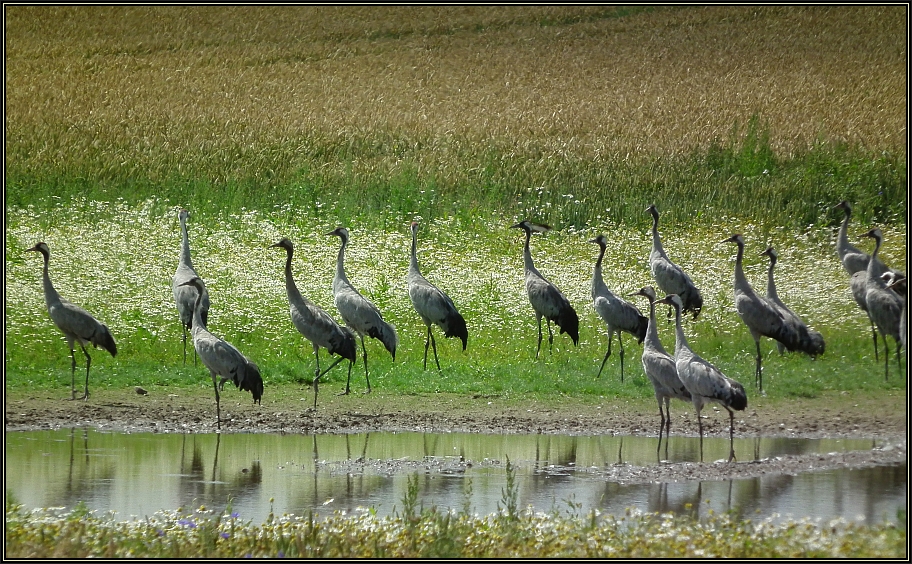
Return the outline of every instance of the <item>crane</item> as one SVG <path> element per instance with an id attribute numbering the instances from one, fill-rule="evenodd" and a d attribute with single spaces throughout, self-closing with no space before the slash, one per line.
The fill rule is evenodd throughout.
<path id="1" fill-rule="evenodd" d="M 649 315 L 647 331 L 644 341 L 644 348 L 641 359 L 644 370 L 653 386 L 660 413 L 660 425 L 659 438 L 661 444 L 662 428 L 666 427 L 666 434 L 670 433 L 670 402 L 672 398 L 684 401 L 692 401 L 692 396 L 677 374 L 674 357 L 668 354 L 659 340 L 656 322 L 655 311 L 656 294 L 653 286 L 646 286 L 630 296 L 642 296 L 647 298 L 649 302 Z M 665 407 L 663 412 L 663 401 Z"/>
<path id="2" fill-rule="evenodd" d="M 797 333 L 786 321 L 784 315 L 768 300 L 756 294 L 744 275 L 742 264 L 743 260 L 744 242 L 742 234 L 735 234 L 723 241 L 736 243 L 738 247 L 734 275 L 734 289 L 735 305 L 738 313 L 742 320 L 748 328 L 755 343 L 757 352 L 755 377 L 758 388 L 762 393 L 762 358 L 760 350 L 760 337 L 764 335 L 784 344 L 789 351 L 796 350 Z"/>
<path id="3" fill-rule="evenodd" d="M 434 355 L 438 370 L 440 369 L 435 340 L 431 328 L 434 323 L 443 330 L 445 338 L 456 337 L 460 338 L 465 352 L 467 345 L 468 333 L 465 320 L 448 295 L 427 280 L 420 272 L 417 260 L 417 239 L 418 223 L 414 220 L 410 226 L 412 238 L 410 261 L 407 277 L 408 293 L 413 306 L 426 326 L 427 336 L 424 351 L 424 367 L 426 371 L 428 349 L 429 345 L 433 346 Z"/>
<path id="4" fill-rule="evenodd" d="M 89 396 L 88 384 L 91 359 L 84 345 L 91 344 L 95 347 L 106 350 L 115 358 L 118 350 L 115 341 L 106 325 L 102 324 L 84 309 L 62 298 L 54 287 L 49 276 L 49 246 L 44 242 L 38 242 L 35 246 L 26 250 L 41 253 L 44 259 L 43 274 L 43 288 L 46 304 L 50 318 L 64 335 L 70 350 L 71 358 L 71 399 L 76 400 L 75 379 L 76 364 L 74 343 L 78 342 L 86 358 L 86 377 L 84 395 L 81 399 L 87 400 Z"/>
<path id="5" fill-rule="evenodd" d="M 602 263 L 607 245 L 607 239 L 605 235 L 601 234 L 588 242 L 597 244 L 600 249 L 598 257 L 593 270 L 591 293 L 594 309 L 607 327 L 609 339 L 608 348 L 602 363 L 597 377 L 600 377 L 601 372 L 610 355 L 613 336 L 617 333 L 620 349 L 621 383 L 624 379 L 624 350 L 622 342 L 622 332 L 626 332 L 637 338 L 638 343 L 642 343 L 647 334 L 648 320 L 635 306 L 610 291 L 603 279 L 602 272 Z"/>
<path id="6" fill-rule="evenodd" d="M 579 340 L 579 321 L 577 313 L 567 299 L 556 286 L 544 277 L 535 267 L 530 253 L 530 240 L 533 231 L 543 233 L 551 230 L 550 226 L 523 221 L 509 227 L 523 229 L 525 233 L 525 242 L 523 252 L 525 276 L 525 285 L 528 296 L 536 315 L 538 323 L 538 347 L 536 353 L 536 360 L 539 355 L 542 338 L 541 319 L 545 316 L 549 335 L 549 352 L 553 344 L 553 333 L 551 327 L 551 320 L 560 328 L 560 334 L 567 333 L 571 338 L 575 346 Z"/>
<path id="7" fill-rule="evenodd" d="M 678 294 L 684 304 L 684 312 L 692 312 L 694 321 L 698 316 L 703 306 L 703 299 L 699 290 L 695 285 L 690 277 L 681 267 L 670 261 L 663 247 L 658 230 L 659 212 L 654 203 L 645 210 L 653 216 L 652 237 L 653 241 L 649 259 L 651 272 L 660 290 L 667 294 Z"/>
<path id="8" fill-rule="evenodd" d="M 893 337 L 897 344 L 897 362 L 901 371 L 899 344 L 901 340 L 899 329 L 903 308 L 902 300 L 896 292 L 886 287 L 886 283 L 881 277 L 883 273 L 879 271 L 876 259 L 882 244 L 882 231 L 878 228 L 873 228 L 862 236 L 873 238 L 875 242 L 875 247 L 868 265 L 866 276 L 866 301 L 868 312 L 878 329 L 882 337 L 885 351 L 885 379 L 888 379 L 889 351 L 886 338 L 889 336 Z"/>
<path id="9" fill-rule="evenodd" d="M 733 444 L 734 422 L 734 410 L 741 411 L 747 408 L 747 397 L 743 386 L 738 382 L 726 376 L 716 367 L 696 354 L 688 345 L 681 323 L 681 312 L 684 304 L 675 293 L 655 302 L 671 305 L 675 309 L 676 331 L 676 339 L 674 356 L 677 375 L 690 393 L 692 402 L 696 411 L 700 436 L 701 463 L 703 459 L 702 441 L 703 437 L 702 423 L 700 415 L 702 407 L 711 402 L 719 403 L 730 413 L 730 451 L 729 462 L 735 459 Z"/>
<path id="10" fill-rule="evenodd" d="M 822 355 L 825 351 L 825 342 L 822 335 L 818 332 L 808 328 L 804 321 L 781 301 L 777 292 L 774 276 L 774 270 L 778 260 L 778 253 L 770 246 L 760 255 L 769 257 L 770 263 L 768 270 L 767 291 L 767 299 L 780 310 L 788 324 L 790 324 L 797 334 L 798 349 L 812 357 Z M 784 344 L 777 341 L 778 349 L 781 355 L 785 348 Z"/>
<path id="11" fill-rule="evenodd" d="M 172 288 L 174 299 L 180 318 L 182 326 L 183 360 L 186 365 L 186 349 L 188 331 L 192 330 L 194 303 L 195 305 L 198 291 L 194 286 L 184 285 L 185 282 L 198 275 L 193 266 L 191 259 L 186 221 L 189 217 L 189 211 L 183 208 L 178 211 L 178 216 L 181 230 L 182 242 L 178 265 L 172 280 Z M 200 303 L 202 321 L 205 325 L 208 321 L 208 312 L 210 305 L 209 295 L 205 285 L 201 279 L 202 294 L 203 298 Z M 194 356 L 194 365 L 196 365 L 196 356 Z"/>
<path id="12" fill-rule="evenodd" d="M 865 297 L 867 288 L 866 283 L 867 269 L 870 259 L 870 255 L 854 246 L 849 242 L 847 233 L 853 207 L 847 201 L 843 200 L 832 209 L 843 210 L 845 215 L 837 235 L 836 244 L 836 251 L 842 265 L 850 277 L 850 286 L 853 298 L 858 306 L 869 317 L 875 353 L 875 359 L 878 359 L 877 330 L 875 324 L 868 311 Z M 881 273 L 887 270 L 886 266 L 878 260 L 877 268 Z"/>
<path id="13" fill-rule="evenodd" d="M 287 238 L 283 238 L 269 248 L 283 248 L 287 253 L 285 268 L 285 282 L 291 320 L 297 330 L 312 343 L 316 362 L 315 376 L 313 381 L 314 393 L 314 409 L 316 411 L 319 379 L 344 359 L 349 359 L 348 378 L 346 388 L 350 387 L 351 369 L 357 357 L 355 337 L 348 328 L 339 325 L 325 310 L 302 295 L 296 285 L 291 268 L 294 250 L 294 244 Z M 340 355 L 326 370 L 320 372 L 319 353 L 320 346 L 325 348 L 330 355 Z"/>
<path id="14" fill-rule="evenodd" d="M 264 386 L 260 372 L 256 364 L 247 359 L 236 347 L 209 332 L 201 316 L 201 307 L 203 283 L 199 277 L 193 277 L 181 285 L 196 287 L 198 293 L 193 312 L 193 325 L 191 332 L 194 347 L 198 356 L 209 370 L 212 379 L 217 408 L 217 426 L 220 430 L 220 392 L 229 379 L 241 390 L 251 392 L 255 404 L 261 404 Z M 218 376 L 222 379 L 217 382 Z"/>
<path id="15" fill-rule="evenodd" d="M 393 325 L 385 321 L 380 311 L 373 303 L 358 292 L 347 278 L 344 268 L 344 253 L 349 240 L 349 230 L 344 227 L 340 227 L 326 234 L 339 237 L 341 241 L 333 283 L 334 304 L 348 327 L 356 333 L 361 341 L 367 386 L 367 394 L 371 391 L 368 373 L 367 352 L 364 343 L 364 335 L 381 341 L 394 360 L 398 341 L 398 336 Z M 348 394 L 351 390 L 347 384 L 344 394 Z"/>

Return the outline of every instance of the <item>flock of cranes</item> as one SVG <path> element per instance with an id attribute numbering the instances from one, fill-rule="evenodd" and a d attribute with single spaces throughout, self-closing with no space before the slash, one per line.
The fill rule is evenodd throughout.
<path id="1" fill-rule="evenodd" d="M 606 326 L 609 338 L 608 348 L 598 372 L 598 378 L 611 354 L 613 336 L 617 333 L 622 381 L 624 372 L 624 350 L 621 338 L 624 331 L 643 343 L 642 366 L 654 389 L 660 415 L 659 438 L 670 431 L 670 399 L 690 401 L 696 410 L 702 448 L 701 408 L 714 401 L 730 412 L 730 462 L 733 458 L 734 411 L 745 410 L 748 399 L 742 385 L 696 354 L 689 346 L 682 325 L 682 316 L 690 312 L 695 320 L 703 307 L 702 295 L 688 274 L 666 256 L 658 230 L 659 212 L 653 204 L 645 210 L 653 217 L 650 271 L 664 298 L 658 299 L 654 287 L 646 286 L 632 296 L 648 298 L 649 316 L 609 289 L 602 277 L 602 263 L 609 240 L 602 234 L 589 241 L 600 248 L 593 272 L 591 291 L 593 308 Z M 300 293 L 292 273 L 294 244 L 286 237 L 269 247 L 286 250 L 285 283 L 292 325 L 313 345 L 316 364 L 314 375 L 314 410 L 316 410 L 319 379 L 343 360 L 349 360 L 345 394 L 350 393 L 351 371 L 357 359 L 356 337 L 360 339 L 367 391 L 371 392 L 364 336 L 379 340 L 394 359 L 399 340 L 395 327 L 384 319 L 380 309 L 356 289 L 345 274 L 344 259 L 350 232 L 343 226 L 326 234 L 341 238 L 332 286 L 335 306 L 345 325 L 339 323 L 327 312 Z M 259 403 L 263 394 L 263 379 L 257 366 L 233 346 L 206 329 L 210 304 L 207 287 L 192 265 L 187 228 L 188 210 L 177 212 L 182 236 L 178 266 L 172 280 L 172 289 L 183 332 L 183 358 L 186 365 L 186 337 L 190 332 L 195 354 L 210 372 L 216 399 L 217 423 L 220 429 L 220 393 L 228 379 Z M 906 327 L 905 274 L 886 267 L 877 257 L 882 244 L 881 230 L 874 228 L 863 235 L 876 241 L 870 256 L 849 244 L 846 230 L 853 209 L 846 201 L 835 206 L 846 213 L 836 241 L 837 255 L 851 278 L 852 295 L 871 320 L 876 356 L 878 331 L 883 337 L 888 377 L 887 335 L 896 340 L 898 363 L 900 349 L 904 349 Z M 734 271 L 735 308 L 756 343 L 755 384 L 762 394 L 762 371 L 761 336 L 775 340 L 780 353 L 797 350 L 813 357 L 825 353 L 823 335 L 813 330 L 778 298 L 773 273 L 779 255 L 769 246 L 762 254 L 770 259 L 765 297 L 755 292 L 743 272 L 744 239 L 740 233 L 723 240 L 738 245 Z M 525 220 L 509 227 L 524 230 L 523 254 L 526 291 L 538 322 L 537 360 L 543 337 L 541 323 L 544 316 L 549 334 L 549 351 L 553 345 L 552 322 L 577 345 L 579 341 L 579 317 L 567 297 L 535 267 L 530 247 L 532 233 L 546 233 L 551 227 Z M 116 355 L 116 345 L 107 327 L 83 309 L 59 297 L 48 275 L 49 247 L 41 241 L 29 250 L 44 254 L 43 285 L 49 316 L 66 338 L 71 353 L 72 399 L 76 399 L 74 343 L 78 342 L 86 358 L 86 382 L 83 400 L 88 398 L 90 357 L 84 345 L 91 344 Z M 411 222 L 410 260 L 407 279 L 410 302 L 427 328 L 423 367 L 427 368 L 428 347 L 432 347 L 438 371 L 440 366 L 432 325 L 438 326 L 447 338 L 457 337 L 467 348 L 468 332 L 466 322 L 448 295 L 421 275 L 417 259 L 417 222 Z M 675 354 L 667 353 L 658 338 L 655 310 L 657 304 L 665 304 L 675 313 Z M 319 354 L 320 347 L 338 358 L 321 372 Z"/>

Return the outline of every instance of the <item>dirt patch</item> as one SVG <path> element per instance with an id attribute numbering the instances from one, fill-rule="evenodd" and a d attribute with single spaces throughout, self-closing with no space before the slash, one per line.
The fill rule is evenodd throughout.
<path id="1" fill-rule="evenodd" d="M 272 389 L 261 405 L 253 405 L 248 395 L 226 387 L 222 395 L 222 433 L 281 433 L 448 432 L 500 434 L 538 433 L 549 434 L 658 436 L 659 415 L 655 400 L 606 398 L 584 400 L 562 397 L 542 401 L 515 397 L 443 394 L 392 396 L 378 392 L 337 396 L 331 388 L 321 388 L 319 409 L 314 413 L 312 389 L 293 386 Z M 746 411 L 736 413 L 735 437 L 872 438 L 871 450 L 746 460 L 733 463 L 665 463 L 642 467 L 621 464 L 592 470 L 610 480 L 624 483 L 749 477 L 766 474 L 795 473 L 834 468 L 906 463 L 907 402 L 904 391 L 871 393 L 829 393 L 817 398 L 781 400 L 753 399 Z M 7 391 L 5 410 L 6 431 L 16 431 L 84 427 L 123 432 L 199 433 L 216 432 L 215 400 L 210 388 L 150 388 L 145 396 L 130 390 L 98 390 L 86 401 L 68 401 L 63 393 Z M 363 473 L 429 472 L 456 473 L 477 462 L 455 459 L 427 461 L 359 460 L 347 462 L 346 472 Z M 693 406 L 678 402 L 672 404 L 672 436 L 698 436 Z M 724 409 L 711 406 L 703 409 L 704 436 L 728 436 L 728 414 Z M 570 469 L 550 468 L 545 471 L 560 472 Z"/>

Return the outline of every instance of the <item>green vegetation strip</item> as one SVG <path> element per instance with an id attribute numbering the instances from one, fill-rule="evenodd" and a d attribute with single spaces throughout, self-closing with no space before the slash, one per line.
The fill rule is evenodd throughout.
<path id="1" fill-rule="evenodd" d="M 265 524 L 253 525 L 229 510 L 220 515 L 204 508 L 161 512 L 138 522 L 122 522 L 110 517 L 100 517 L 81 508 L 60 515 L 52 511 L 26 511 L 16 505 L 6 505 L 5 556 L 11 558 L 243 558 L 420 558 L 443 557 L 497 558 L 513 557 L 536 558 L 905 558 L 907 554 L 905 517 L 897 524 L 866 525 L 837 520 L 831 522 L 751 520 L 720 514 L 703 519 L 667 514 L 646 514 L 630 511 L 621 517 L 593 512 L 585 516 L 503 511 L 485 517 L 462 512 L 410 508 L 395 516 L 379 518 L 368 510 L 356 515 L 335 514 L 329 518 L 271 516 Z"/>

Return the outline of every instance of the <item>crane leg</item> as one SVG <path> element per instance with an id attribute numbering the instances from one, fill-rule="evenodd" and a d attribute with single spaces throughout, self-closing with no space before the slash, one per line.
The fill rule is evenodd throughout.
<path id="1" fill-rule="evenodd" d="M 613 333 L 609 332 L 609 342 L 607 351 L 603 359 L 600 369 L 596 378 L 600 378 L 601 371 L 602 371 L 607 361 L 611 354 L 611 348 Z"/>
<path id="2" fill-rule="evenodd" d="M 873 319 L 871 319 L 869 314 L 869 320 L 871 323 L 872 335 L 874 343 L 875 353 L 875 361 L 879 360 L 878 355 L 877 332 Z"/>
<path id="3" fill-rule="evenodd" d="M 549 337 L 549 354 L 553 354 L 553 332 L 551 326 L 550 319 L 546 319 Z"/>
<path id="4" fill-rule="evenodd" d="M 319 381 L 321 377 L 327 373 L 339 363 L 344 357 L 339 357 L 328 367 L 321 373 L 318 373 L 315 377 L 313 382 L 314 394 L 315 394 L 314 401 L 314 410 L 316 410 L 318 389 Z M 319 364 L 318 369 L 319 371 Z"/>
<path id="5" fill-rule="evenodd" d="M 364 342 L 363 336 L 361 336 L 361 340 L 365 370 L 365 375 L 367 387 L 367 391 L 364 393 L 371 393 L 371 388 L 369 380 L 368 372 L 367 359 L 367 353 L 366 348 Z M 347 383 L 346 390 L 346 395 L 349 391 L 349 387 Z"/>
<path id="6" fill-rule="evenodd" d="M 89 374 L 89 370 L 91 362 L 91 358 L 84 346 L 80 343 L 83 352 L 86 358 L 86 377 L 84 395 L 82 399 L 87 401 L 89 394 L 88 388 Z"/>
<path id="7" fill-rule="evenodd" d="M 215 373 L 211 372 L 213 387 L 215 394 L 217 410 L 217 427 L 220 431 L 220 424 L 221 420 L 220 415 L 220 398 L 219 389 L 217 383 L 217 378 Z"/>
<path id="8" fill-rule="evenodd" d="M 762 360 L 760 348 L 759 339 L 755 339 L 757 353 L 756 360 L 756 376 L 755 380 L 760 392 L 762 392 Z"/>
<path id="9" fill-rule="evenodd" d="M 736 459 L 734 450 L 733 445 L 733 438 L 734 426 L 733 419 L 734 415 L 733 411 L 726 406 L 726 408 L 729 412 L 730 416 L 730 456 L 728 462 L 731 462 Z"/>
<path id="10" fill-rule="evenodd" d="M 186 365 L 186 344 L 187 332 L 186 325 L 185 327 L 182 322 L 182 324 L 182 333 L 183 355 L 183 364 Z"/>
<path id="11" fill-rule="evenodd" d="M 75 355 L 75 350 L 71 341 L 69 344 L 71 355 L 71 400 L 75 400 L 75 370 L 76 366 Z"/>
<path id="12" fill-rule="evenodd" d="M 433 349 L 435 360 L 438 370 L 440 370 L 439 360 L 437 352 L 435 339 L 432 332 L 430 325 L 428 327 L 428 333 L 429 339 Z M 427 348 L 427 344 L 426 342 L 425 353 L 425 370 L 426 368 Z"/>
<path id="13" fill-rule="evenodd" d="M 662 404 L 661 399 L 657 398 L 658 402 L 659 409 L 660 415 L 659 438 L 657 449 L 657 463 L 661 460 L 660 452 L 662 439 L 663 431 L 665 424 L 665 417 L 662 408 Z M 667 443 L 667 436 L 666 441 Z"/>
<path id="14" fill-rule="evenodd" d="M 889 350 L 887 338 L 885 333 L 881 332 L 884 347 L 885 355 L 885 381 L 889 380 L 888 379 L 889 353 Z M 897 356 L 899 351 L 897 346 Z"/>
<path id="15" fill-rule="evenodd" d="M 542 339 L 542 337 L 541 320 L 542 316 L 538 314 L 538 344 L 535 358 L 538 359 L 540 351 Z"/>
<path id="16" fill-rule="evenodd" d="M 701 409 L 697 409 L 697 417 L 698 425 L 700 440 L 700 461 L 703 462 L 703 437 L 702 422 L 700 414 Z"/>
<path id="17" fill-rule="evenodd" d="M 621 378 L 622 384 L 624 380 L 624 350 L 622 342 L 622 337 L 619 331 L 618 336 L 620 351 Z"/>
<path id="18" fill-rule="evenodd" d="M 670 424 L 671 420 L 670 413 L 670 398 L 665 397 L 665 402 L 666 424 L 666 435 L 670 435 Z"/>

